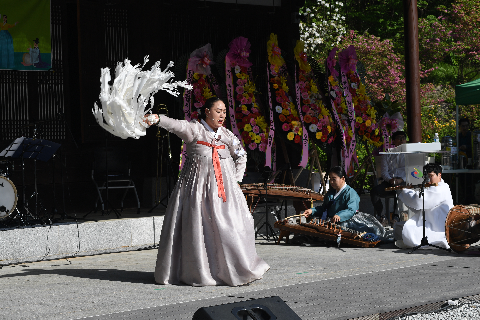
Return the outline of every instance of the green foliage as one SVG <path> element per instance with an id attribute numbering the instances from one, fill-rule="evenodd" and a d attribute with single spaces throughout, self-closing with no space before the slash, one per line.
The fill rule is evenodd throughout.
<path id="1" fill-rule="evenodd" d="M 450 64 L 444 62 L 440 62 L 434 66 L 435 68 L 428 76 L 424 81 L 436 84 L 449 84 L 453 86 L 457 83 L 458 68 L 451 64 Z"/>

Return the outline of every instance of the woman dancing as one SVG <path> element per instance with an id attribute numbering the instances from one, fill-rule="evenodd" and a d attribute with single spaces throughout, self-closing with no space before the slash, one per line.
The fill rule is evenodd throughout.
<path id="1" fill-rule="evenodd" d="M 231 131 L 223 127 L 226 115 L 225 102 L 215 97 L 207 100 L 203 108 L 199 121 L 176 120 L 162 115 L 149 115 L 144 122 L 150 125 L 155 123 L 178 136 L 186 143 L 188 156 L 185 161 L 177 184 L 170 198 L 162 229 L 155 272 L 155 281 L 160 284 L 173 284 L 184 283 L 194 286 L 221 285 L 239 286 L 261 278 L 270 267 L 256 254 L 253 218 L 249 210 L 244 196 L 237 182 L 242 180 L 246 165 L 246 154 L 240 142 Z"/>

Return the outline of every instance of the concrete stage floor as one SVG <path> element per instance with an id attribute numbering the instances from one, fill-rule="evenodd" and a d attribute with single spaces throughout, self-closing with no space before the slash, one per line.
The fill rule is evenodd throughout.
<path id="1" fill-rule="evenodd" d="M 480 294 L 480 270 L 478 245 L 463 254 L 452 253 L 437 249 L 422 249 L 410 254 L 389 244 L 374 248 L 344 247 L 340 249 L 326 246 L 310 247 L 295 245 L 277 245 L 270 241 L 257 239 L 257 253 L 272 267 L 262 279 L 247 286 L 235 287 L 220 286 L 214 287 L 168 286 L 154 284 L 153 277 L 157 250 L 153 249 L 105 254 L 35 262 L 4 266 L 0 269 L 0 319 L 191 319 L 195 311 L 203 307 L 279 295 L 302 319 L 347 319 L 407 308 L 454 298 Z"/>

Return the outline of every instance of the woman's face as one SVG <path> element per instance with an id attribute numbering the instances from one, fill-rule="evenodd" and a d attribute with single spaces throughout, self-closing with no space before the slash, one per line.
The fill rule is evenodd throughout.
<path id="1" fill-rule="evenodd" d="M 216 131 L 219 127 L 222 127 L 225 121 L 226 115 L 226 109 L 225 104 L 221 101 L 216 101 L 210 109 L 205 109 L 206 118 L 206 122 L 210 127 Z"/>
<path id="2" fill-rule="evenodd" d="M 336 190 L 337 191 L 338 191 L 344 186 L 345 182 L 345 177 L 341 178 L 336 174 L 332 172 L 329 175 L 330 186 Z"/>

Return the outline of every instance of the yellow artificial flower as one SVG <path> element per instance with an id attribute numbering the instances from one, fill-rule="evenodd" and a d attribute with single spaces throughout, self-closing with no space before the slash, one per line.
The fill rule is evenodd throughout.
<path id="1" fill-rule="evenodd" d="M 371 121 L 369 119 L 365 121 L 365 124 L 368 128 L 371 124 Z"/>
<path id="2" fill-rule="evenodd" d="M 363 123 L 363 119 L 361 117 L 357 117 L 356 120 L 356 122 L 361 123 Z"/>
<path id="3" fill-rule="evenodd" d="M 293 140 L 295 135 L 293 132 L 289 132 L 287 135 L 287 137 L 289 140 Z"/>
<path id="4" fill-rule="evenodd" d="M 316 139 L 321 139 L 322 137 L 322 132 L 321 131 L 317 131 L 316 134 Z"/>
<path id="5" fill-rule="evenodd" d="M 311 71 L 311 68 L 309 64 L 306 60 L 302 58 L 302 56 L 306 57 L 304 50 L 304 42 L 300 40 L 297 40 L 294 50 L 295 57 L 299 65 L 299 68 L 307 73 Z"/>
<path id="6" fill-rule="evenodd" d="M 375 135 L 378 135 L 379 134 L 379 130 L 378 127 L 375 131 Z"/>
<path id="7" fill-rule="evenodd" d="M 290 105 L 291 111 L 293 116 L 298 117 L 298 113 L 296 109 L 294 104 L 292 103 L 290 103 Z"/>
<path id="8" fill-rule="evenodd" d="M 296 127 L 298 124 L 298 122 L 296 121 L 291 121 L 291 125 L 294 127 Z"/>
<path id="9" fill-rule="evenodd" d="M 250 131 L 249 134 L 250 138 L 253 139 L 254 139 L 256 135 L 255 134 L 255 133 Z"/>
<path id="10" fill-rule="evenodd" d="M 252 131 L 252 129 L 251 125 L 247 123 L 246 125 L 245 123 L 244 130 L 250 132 Z"/>
<path id="11" fill-rule="evenodd" d="M 282 112 L 283 115 L 288 116 L 289 115 L 289 111 L 287 109 L 283 109 Z"/>
<path id="12" fill-rule="evenodd" d="M 256 135 L 254 139 L 255 143 L 257 143 L 257 144 L 261 142 L 261 137 L 258 135 Z"/>
<path id="13" fill-rule="evenodd" d="M 258 118 L 257 116 L 256 122 L 258 126 L 263 130 L 261 131 L 265 131 L 267 127 L 267 124 L 263 116 L 259 116 Z"/>
<path id="14" fill-rule="evenodd" d="M 278 85 L 277 84 L 273 84 L 274 89 L 278 89 Z"/>
<path id="15" fill-rule="evenodd" d="M 331 126 L 327 126 L 327 129 L 330 134 L 332 129 Z"/>
<path id="16" fill-rule="evenodd" d="M 366 96 L 366 92 L 365 87 L 363 84 L 363 83 L 360 82 L 359 90 L 358 88 L 357 90 L 357 94 L 361 95 Z"/>
<path id="17" fill-rule="evenodd" d="M 242 111 L 247 111 L 248 109 L 248 107 L 246 105 L 242 105 L 241 107 Z"/>
<path id="18" fill-rule="evenodd" d="M 194 73 L 193 77 L 196 81 L 197 80 L 199 79 L 199 74 L 198 73 Z"/>
<path id="19" fill-rule="evenodd" d="M 301 137 L 303 133 L 303 129 L 301 126 L 298 133 Z"/>
<path id="20" fill-rule="evenodd" d="M 209 89 L 208 87 L 204 87 L 203 90 L 203 96 L 207 99 L 211 98 L 212 96 L 213 98 L 213 95 Z"/>
<path id="21" fill-rule="evenodd" d="M 316 85 L 313 81 L 313 79 L 310 84 L 311 88 L 311 92 L 314 94 L 318 93 L 318 89 Z"/>
<path id="22" fill-rule="evenodd" d="M 276 72 L 280 71 L 279 70 L 279 67 L 285 64 L 285 62 L 281 55 L 281 52 L 279 47 L 278 46 L 277 35 L 271 32 L 270 39 L 267 43 L 267 47 L 268 59 L 270 63 L 274 66 Z"/>

